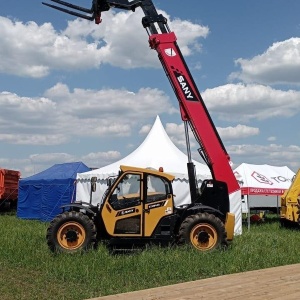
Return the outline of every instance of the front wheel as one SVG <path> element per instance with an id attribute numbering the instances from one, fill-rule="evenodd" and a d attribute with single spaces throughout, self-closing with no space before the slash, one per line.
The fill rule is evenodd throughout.
<path id="1" fill-rule="evenodd" d="M 50 224 L 48 228 L 46 237 L 48 246 L 52 252 L 76 252 L 80 250 L 86 250 L 95 246 L 96 240 L 96 228 L 94 222 L 87 216 L 80 212 L 72 211 L 68 211 L 70 212 L 65 212 L 55 217 Z"/>
<path id="2" fill-rule="evenodd" d="M 220 219 L 215 216 L 211 214 L 205 213 L 199 213 L 194 215 L 188 216 L 182 223 L 179 232 L 179 244 L 190 244 L 195 248 L 200 251 L 209 251 L 218 248 L 227 246 L 227 238 L 224 224 Z"/>

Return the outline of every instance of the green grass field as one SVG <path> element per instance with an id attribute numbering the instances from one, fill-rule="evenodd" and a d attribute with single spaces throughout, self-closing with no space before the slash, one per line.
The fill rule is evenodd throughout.
<path id="1" fill-rule="evenodd" d="M 0 251 L 0 290 L 1 300 L 22 299 L 56 299 L 67 299 L 78 300 L 166 285 L 227 274 L 296 263 L 300 263 L 300 258 L 298 249 L 300 242 L 300 231 L 280 228 L 278 219 L 274 218 L 261 225 L 251 225 L 250 232 L 245 225 L 242 236 L 237 236 L 231 246 L 225 251 L 220 250 L 209 253 L 200 253 L 185 246 L 168 248 L 149 247 L 145 250 L 130 254 L 112 255 L 104 245 L 100 245 L 97 250 L 69 255 L 65 254 L 52 254 L 48 249 L 45 238 L 47 223 L 29 220 L 20 220 L 13 213 L 0 215 L 1 224 L 0 231 L 1 242 Z"/>

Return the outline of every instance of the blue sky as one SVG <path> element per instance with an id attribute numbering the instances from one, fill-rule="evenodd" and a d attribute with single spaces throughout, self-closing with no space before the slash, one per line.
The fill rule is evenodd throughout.
<path id="1" fill-rule="evenodd" d="M 82 161 L 90 167 L 100 167 L 121 159 L 137 148 L 144 139 L 158 114 L 173 143 L 185 153 L 184 131 L 176 99 L 154 51 L 149 49 L 147 35 L 141 24 L 142 12 L 138 8 L 135 13 L 117 10 L 102 13 L 103 22 L 99 25 L 73 17 L 46 7 L 36 0 L 19 1 L 13 0 L 0 2 L 0 167 L 20 170 L 23 178 L 42 171 L 56 163 Z M 300 166 L 300 21 L 299 16 L 300 2 L 296 0 L 287 1 L 279 0 L 225 1 L 174 0 L 170 1 L 154 1 L 157 8 L 168 20 L 168 24 L 177 36 L 178 42 L 191 72 L 235 167 L 242 163 L 265 164 L 280 166 L 288 165 L 295 172 Z M 193 139 L 193 158 L 201 162 Z M 89 7 L 92 1 L 77 0 L 76 4 Z"/>

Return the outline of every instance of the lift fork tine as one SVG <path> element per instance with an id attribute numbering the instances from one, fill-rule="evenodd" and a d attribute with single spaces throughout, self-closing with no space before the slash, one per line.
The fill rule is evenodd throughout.
<path id="1" fill-rule="evenodd" d="M 69 14 L 75 16 L 92 21 L 93 20 L 95 19 L 95 13 L 93 7 L 89 9 L 87 8 L 78 6 L 64 1 L 58 0 L 49 0 L 51 1 L 73 9 L 79 11 L 84 12 L 89 14 L 91 15 L 87 15 L 74 11 L 61 7 L 54 5 L 48 3 L 42 2 L 42 4 L 55 9 Z"/>
<path id="2" fill-rule="evenodd" d="M 55 9 L 69 14 L 78 17 L 92 21 L 95 20 L 96 25 L 97 24 L 101 23 L 101 11 L 108 11 L 112 7 L 122 9 L 135 11 L 136 7 L 142 6 L 144 0 L 130 0 L 132 1 L 126 0 L 92 0 L 92 6 L 90 9 L 83 7 L 67 2 L 60 0 L 48 0 L 60 4 L 61 6 L 50 4 L 42 1 L 42 4 Z M 74 10 L 70 10 L 63 7 L 68 7 Z M 146 6 L 149 5 L 148 1 L 145 2 Z M 150 4 L 153 3 L 149 0 Z M 82 14 L 86 12 L 88 14 Z"/>
<path id="3" fill-rule="evenodd" d="M 76 5 L 74 5 L 74 4 L 59 0 L 51 0 L 51 1 L 62 5 L 65 6 L 72 8 L 76 10 L 77 10 L 88 13 L 93 13 L 93 7 L 89 9 L 87 8 Z"/>

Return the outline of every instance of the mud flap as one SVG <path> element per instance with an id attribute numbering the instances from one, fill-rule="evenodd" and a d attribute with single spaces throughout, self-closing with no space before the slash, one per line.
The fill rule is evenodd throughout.
<path id="1" fill-rule="evenodd" d="M 235 215 L 232 213 L 227 213 L 226 217 L 225 228 L 227 235 L 227 239 L 228 241 L 232 241 L 234 236 L 235 219 Z"/>

